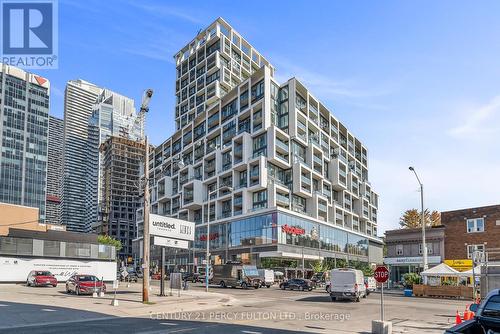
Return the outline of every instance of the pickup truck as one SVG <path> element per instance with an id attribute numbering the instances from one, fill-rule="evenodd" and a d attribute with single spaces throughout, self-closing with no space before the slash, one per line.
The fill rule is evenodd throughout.
<path id="1" fill-rule="evenodd" d="M 494 289 L 488 293 L 488 295 L 482 300 L 480 304 L 471 304 L 469 310 L 476 313 L 474 318 L 457 325 L 445 331 L 445 334 L 494 334 L 500 332 L 500 289 Z"/>

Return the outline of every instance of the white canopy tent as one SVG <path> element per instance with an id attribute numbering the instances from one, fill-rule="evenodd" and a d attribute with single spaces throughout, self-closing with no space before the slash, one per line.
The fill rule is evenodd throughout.
<path id="1" fill-rule="evenodd" d="M 442 263 L 434 267 L 428 269 L 420 273 L 421 276 L 434 277 L 458 277 L 460 276 L 460 272 L 456 270 L 444 263 Z"/>
<path id="2" fill-rule="evenodd" d="M 460 272 L 459 271 L 459 276 L 464 277 L 471 277 L 473 274 L 473 270 L 471 269 L 466 271 Z M 474 268 L 474 274 L 476 275 L 480 275 L 481 273 L 481 266 L 479 265 Z"/>

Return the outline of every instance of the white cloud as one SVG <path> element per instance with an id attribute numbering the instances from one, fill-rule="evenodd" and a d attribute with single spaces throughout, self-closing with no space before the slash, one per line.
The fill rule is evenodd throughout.
<path id="1" fill-rule="evenodd" d="M 138 2 L 132 1 L 128 3 L 137 8 L 147 12 L 153 15 L 164 18 L 165 16 L 169 16 L 178 18 L 192 23 L 199 24 L 203 23 L 203 20 L 189 13 L 183 11 L 173 6 L 164 4 L 160 5 L 153 4 L 149 4 L 142 2 Z"/>
<path id="2" fill-rule="evenodd" d="M 448 132 L 449 134 L 456 137 L 460 137 L 473 134 L 491 134 L 499 130 L 500 115 L 500 94 L 491 99 L 488 103 L 479 106 L 475 108 L 467 109 L 465 112 L 465 117 L 461 120 L 461 124 L 452 128 Z M 499 118 L 495 120 L 495 117 Z"/>

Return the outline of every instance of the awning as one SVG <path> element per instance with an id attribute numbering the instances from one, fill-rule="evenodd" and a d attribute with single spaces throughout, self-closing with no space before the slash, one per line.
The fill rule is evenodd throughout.
<path id="1" fill-rule="evenodd" d="M 455 277 L 459 276 L 460 272 L 452 268 L 446 264 L 445 263 L 441 263 L 441 264 L 424 271 L 419 274 L 422 276 L 443 277 Z"/>

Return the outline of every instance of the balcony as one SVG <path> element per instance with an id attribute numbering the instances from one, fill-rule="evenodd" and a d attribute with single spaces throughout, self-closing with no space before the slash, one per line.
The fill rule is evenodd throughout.
<path id="1" fill-rule="evenodd" d="M 322 166 L 323 162 L 323 160 L 321 159 L 322 158 L 315 155 L 313 155 L 313 161 L 318 164 Z"/>
<path id="2" fill-rule="evenodd" d="M 242 197 L 235 197 L 233 202 L 234 206 L 241 206 L 243 201 Z"/>
<path id="3" fill-rule="evenodd" d="M 321 203 L 318 202 L 318 209 L 324 212 L 327 212 L 327 206 L 325 204 Z"/>
<path id="4" fill-rule="evenodd" d="M 250 177 L 253 179 L 258 178 L 260 174 L 260 172 L 259 168 L 252 168 L 250 172 Z"/>
<path id="5" fill-rule="evenodd" d="M 265 156 L 267 155 L 267 151 L 266 149 L 262 150 L 262 149 L 258 151 L 253 153 L 253 154 L 252 158 L 256 158 L 260 156 Z"/>
<path id="6" fill-rule="evenodd" d="M 290 204 L 290 199 L 289 197 L 279 193 L 276 193 L 276 202 L 287 206 Z"/>
<path id="7" fill-rule="evenodd" d="M 311 181 L 309 177 L 302 175 L 301 176 L 301 181 L 306 184 L 310 186 L 311 185 Z"/>
<path id="8" fill-rule="evenodd" d="M 289 147 L 288 143 L 284 143 L 284 142 L 277 138 L 276 137 L 276 141 L 275 142 L 277 147 L 278 147 L 287 152 L 289 152 Z"/>

